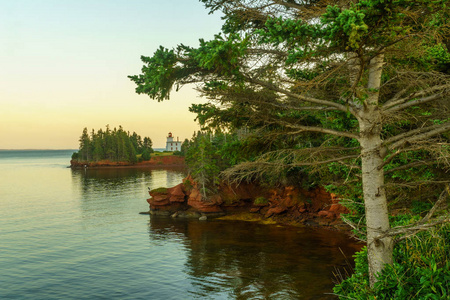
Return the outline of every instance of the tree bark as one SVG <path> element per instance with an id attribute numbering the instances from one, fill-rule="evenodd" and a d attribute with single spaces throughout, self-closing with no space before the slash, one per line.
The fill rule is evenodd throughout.
<path id="1" fill-rule="evenodd" d="M 386 264 L 391 264 L 393 260 L 393 241 L 391 237 L 386 237 L 382 239 L 376 239 L 376 237 L 386 232 L 390 229 L 388 214 L 387 200 L 384 185 L 384 173 L 383 168 L 379 168 L 383 162 L 383 158 L 381 152 L 382 147 L 381 130 L 382 129 L 381 112 L 378 105 L 379 91 L 381 80 L 381 76 L 383 65 L 383 54 L 379 54 L 370 61 L 369 68 L 368 97 L 358 115 L 360 130 L 360 136 L 359 140 L 361 148 L 362 172 L 362 178 L 367 230 L 367 243 L 370 283 L 371 287 L 377 280 L 377 274 L 382 271 Z"/>

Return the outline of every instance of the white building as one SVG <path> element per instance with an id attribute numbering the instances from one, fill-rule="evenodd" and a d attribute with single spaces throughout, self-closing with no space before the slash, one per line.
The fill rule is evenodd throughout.
<path id="1" fill-rule="evenodd" d="M 180 141 L 179 140 L 177 136 L 177 141 L 175 141 L 173 140 L 173 136 L 171 132 L 170 131 L 167 137 L 166 147 L 166 151 L 181 151 L 181 146 L 182 142 Z"/>

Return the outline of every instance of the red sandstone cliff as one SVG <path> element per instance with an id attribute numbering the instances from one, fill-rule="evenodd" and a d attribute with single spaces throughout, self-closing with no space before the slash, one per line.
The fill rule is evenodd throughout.
<path id="1" fill-rule="evenodd" d="M 273 218 L 279 221 L 286 221 L 290 223 L 332 225 L 341 223 L 339 216 L 343 213 L 348 213 L 347 209 L 339 203 L 339 199 L 335 195 L 328 193 L 321 187 L 310 190 L 304 190 L 290 186 L 277 188 L 264 188 L 255 184 L 226 185 L 222 184 L 219 188 L 217 194 L 204 200 L 196 183 L 188 176 L 181 184 L 168 189 L 162 188 L 150 191 L 150 197 L 147 201 L 150 206 L 150 214 L 157 214 L 179 216 L 220 215 L 224 214 L 250 212 L 265 218 Z"/>

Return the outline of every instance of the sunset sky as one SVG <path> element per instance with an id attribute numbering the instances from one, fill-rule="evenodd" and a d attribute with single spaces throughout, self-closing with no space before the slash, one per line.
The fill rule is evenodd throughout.
<path id="1" fill-rule="evenodd" d="M 199 128 L 194 120 L 195 115 L 187 111 L 190 104 L 204 102 L 191 87 L 184 87 L 180 92 L 172 94 L 171 100 L 159 103 L 143 95 L 134 94 L 135 85 L 126 76 L 139 74 L 142 66 L 140 55 L 151 56 L 160 44 L 170 49 L 181 43 L 197 47 L 199 38 L 211 39 L 221 28 L 220 14 L 210 15 L 200 2 L 196 0 L 48 0 L 22 0 L 6 1 L 0 0 L 0 149 L 77 149 L 79 137 L 84 127 L 97 130 L 108 124 L 113 128 L 122 125 L 124 129 L 152 138 L 154 147 L 165 147 L 165 137 L 170 130 L 179 139 L 191 138 L 193 132 Z"/>

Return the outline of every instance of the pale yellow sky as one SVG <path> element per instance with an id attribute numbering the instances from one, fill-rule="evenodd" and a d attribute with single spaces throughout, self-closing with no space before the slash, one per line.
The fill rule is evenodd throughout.
<path id="1" fill-rule="evenodd" d="M 135 85 L 126 76 L 139 74 L 141 66 L 140 55 L 150 56 L 161 45 L 171 48 L 180 43 L 196 46 L 199 38 L 211 38 L 221 27 L 220 15 L 209 15 L 198 0 L 173 0 L 169 1 L 137 0 L 110 0 L 44 1 L 18 0 L 14 1 L 0 1 L 0 149 L 77 149 L 79 137 L 84 127 L 97 130 L 108 124 L 113 128 L 122 125 L 125 130 L 151 137 L 154 147 L 164 147 L 166 134 L 170 131 L 181 139 L 190 138 L 199 127 L 194 121 L 195 115 L 188 111 L 189 104 L 203 102 L 192 88 L 187 86 L 177 93 L 172 93 L 171 100 L 159 103 L 143 95 L 134 94 Z"/>

